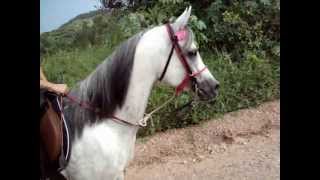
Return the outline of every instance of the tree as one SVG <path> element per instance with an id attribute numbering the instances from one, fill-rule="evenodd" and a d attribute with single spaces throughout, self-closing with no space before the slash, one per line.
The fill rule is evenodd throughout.
<path id="1" fill-rule="evenodd" d="M 123 0 L 103 0 L 99 0 L 102 6 L 102 8 L 108 9 L 119 8 L 123 7 L 124 5 L 124 4 Z M 125 1 L 127 0 L 124 0 Z"/>
<path id="2" fill-rule="evenodd" d="M 99 0 L 100 4 L 101 4 L 102 8 L 107 9 L 117 9 L 125 7 L 136 7 L 142 5 L 147 5 L 147 4 L 152 2 L 152 0 Z"/>

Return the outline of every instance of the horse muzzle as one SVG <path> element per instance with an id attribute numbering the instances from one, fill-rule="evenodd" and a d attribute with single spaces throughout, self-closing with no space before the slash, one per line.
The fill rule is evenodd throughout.
<path id="1" fill-rule="evenodd" d="M 196 93 L 200 99 L 201 100 L 205 101 L 209 101 L 215 99 L 218 94 L 218 92 L 219 86 L 220 86 L 218 81 L 210 79 L 206 80 L 204 80 L 200 82 L 197 82 L 196 85 L 197 87 L 195 88 Z"/>

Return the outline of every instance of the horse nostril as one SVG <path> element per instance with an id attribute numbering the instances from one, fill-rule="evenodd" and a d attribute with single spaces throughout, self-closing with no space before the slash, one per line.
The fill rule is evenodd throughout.
<path id="1" fill-rule="evenodd" d="M 218 90 L 220 86 L 219 84 L 220 83 L 216 84 L 214 88 L 216 89 L 214 90 Z"/>

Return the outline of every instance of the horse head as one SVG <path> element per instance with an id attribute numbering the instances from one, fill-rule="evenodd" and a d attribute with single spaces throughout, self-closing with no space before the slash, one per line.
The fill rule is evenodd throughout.
<path id="1" fill-rule="evenodd" d="M 201 57 L 193 31 L 187 26 L 191 13 L 191 5 L 172 23 L 156 27 L 146 32 L 141 41 L 142 47 L 138 48 L 136 52 L 139 57 L 139 53 L 141 53 L 150 61 L 155 61 L 153 70 L 157 71 L 157 78 L 161 81 L 171 86 L 176 87 L 178 91 L 185 90 L 191 90 L 196 91 L 201 100 L 210 100 L 216 97 L 218 92 L 219 83 L 206 67 Z"/>

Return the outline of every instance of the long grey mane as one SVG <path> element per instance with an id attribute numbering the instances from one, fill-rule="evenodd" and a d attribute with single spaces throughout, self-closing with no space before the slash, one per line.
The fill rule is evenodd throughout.
<path id="1" fill-rule="evenodd" d="M 105 60 L 84 80 L 79 83 L 77 87 L 70 92 L 70 95 L 81 101 L 90 103 L 91 107 L 99 109 L 101 114 L 103 112 L 104 117 L 112 115 L 117 108 L 121 108 L 125 100 L 127 93 L 134 61 L 135 49 L 143 33 L 138 33 L 123 43 Z M 79 106 L 79 105 L 66 99 L 65 114 L 71 125 L 71 134 L 73 138 L 76 134 L 80 136 L 85 124 L 92 124 L 101 121 L 100 117 L 94 112 Z"/>

